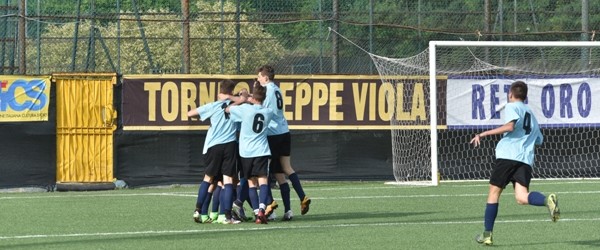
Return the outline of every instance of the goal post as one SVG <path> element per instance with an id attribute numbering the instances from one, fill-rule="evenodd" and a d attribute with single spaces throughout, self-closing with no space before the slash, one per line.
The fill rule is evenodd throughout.
<path id="1" fill-rule="evenodd" d="M 542 146 L 537 148 L 534 170 L 534 178 L 597 178 L 600 174 L 600 106 L 596 103 L 600 96 L 600 47 L 600 43 L 595 42 L 507 41 L 430 41 L 428 49 L 417 55 L 405 58 L 389 58 L 370 54 L 383 83 L 390 83 L 399 91 L 415 90 L 419 86 L 425 86 L 428 129 L 406 129 L 405 122 L 391 117 L 394 175 L 397 183 L 418 183 L 430 185 L 439 185 L 440 175 L 442 180 L 483 180 L 489 178 L 495 157 L 494 149 L 501 136 L 486 137 L 479 148 L 474 148 L 468 143 L 474 134 L 502 125 L 501 111 L 507 101 L 508 88 L 513 81 L 520 80 L 526 82 L 530 88 L 528 103 L 534 111 L 546 140 Z M 396 112 L 401 112 L 416 99 L 404 98 L 403 103 L 398 105 Z M 426 81 L 419 76 L 428 76 Z M 427 141 L 426 145 L 420 144 L 421 141 Z"/>

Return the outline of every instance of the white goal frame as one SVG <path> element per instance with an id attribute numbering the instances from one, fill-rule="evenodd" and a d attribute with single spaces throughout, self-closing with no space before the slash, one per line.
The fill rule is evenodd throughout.
<path id="1" fill-rule="evenodd" d="M 436 48 L 439 47 L 576 47 L 581 48 L 600 47 L 600 42 L 572 41 L 499 41 L 429 41 L 429 79 L 430 83 L 429 87 L 430 115 L 430 136 L 431 142 L 430 146 L 431 152 L 431 185 L 435 186 L 439 185 L 438 157 L 437 128 L 437 98 L 436 63 Z"/>

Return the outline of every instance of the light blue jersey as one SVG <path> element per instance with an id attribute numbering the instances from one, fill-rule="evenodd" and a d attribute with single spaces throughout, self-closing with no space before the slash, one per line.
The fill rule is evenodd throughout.
<path id="1" fill-rule="evenodd" d="M 229 118 L 229 114 L 225 113 L 224 109 L 229 105 L 230 101 L 226 100 L 227 101 L 218 101 L 201 106 L 196 109 L 202 121 L 210 118 L 210 126 L 207 132 L 207 136 L 206 136 L 203 150 L 203 154 L 205 154 L 209 148 L 216 145 L 223 144 L 234 141 L 236 141 L 236 132 L 239 126 Z"/>
<path id="2" fill-rule="evenodd" d="M 537 120 L 529 107 L 522 102 L 511 102 L 506 105 L 504 109 L 504 120 L 505 124 L 515 120 L 514 131 L 505 133 L 503 137 L 496 146 L 496 159 L 505 159 L 519 161 L 533 167 L 534 159 L 534 149 L 535 145 L 540 145 L 543 141 L 543 136 L 541 133 Z"/>
<path id="3" fill-rule="evenodd" d="M 239 153 L 242 158 L 250 158 L 264 156 L 270 156 L 271 154 L 267 138 L 267 125 L 271 120 L 274 112 L 270 109 L 257 104 L 244 104 L 237 106 L 233 106 L 229 108 L 232 120 L 241 123 L 239 146 Z"/>
<path id="4" fill-rule="evenodd" d="M 270 81 L 265 85 L 266 89 L 266 95 L 263 104 L 266 108 L 269 108 L 273 110 L 273 118 L 268 127 L 268 135 L 278 135 L 283 134 L 289 132 L 288 124 L 286 119 L 284 115 L 283 104 L 283 97 L 279 88 L 274 82 Z"/>

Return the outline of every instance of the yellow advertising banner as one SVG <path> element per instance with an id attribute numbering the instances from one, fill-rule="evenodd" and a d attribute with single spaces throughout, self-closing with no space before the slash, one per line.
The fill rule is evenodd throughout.
<path id="1" fill-rule="evenodd" d="M 0 78 L 0 122 L 16 122 L 39 121 L 48 121 L 48 114 L 50 98 L 50 86 L 51 88 L 50 76 L 33 77 L 27 76 L 14 76 L 2 75 Z"/>
<path id="2" fill-rule="evenodd" d="M 362 129 L 373 130 L 404 129 L 429 129 L 429 105 L 428 76 L 397 76 L 393 82 L 382 82 L 378 75 L 278 75 L 275 81 L 282 93 L 284 114 L 291 129 L 357 130 Z M 123 77 L 122 94 L 122 122 L 124 130 L 200 130 L 208 128 L 209 122 L 201 122 L 196 118 L 188 118 L 186 114 L 190 109 L 215 101 L 219 91 L 218 84 L 222 79 L 231 79 L 237 83 L 235 92 L 243 88 L 250 89 L 256 75 L 127 75 Z M 439 124 L 445 124 L 445 116 L 438 115 Z M 439 78 L 439 86 L 444 87 L 446 78 Z M 444 93 L 444 89 L 439 89 L 438 93 Z M 390 124 L 393 118 L 395 125 Z"/>

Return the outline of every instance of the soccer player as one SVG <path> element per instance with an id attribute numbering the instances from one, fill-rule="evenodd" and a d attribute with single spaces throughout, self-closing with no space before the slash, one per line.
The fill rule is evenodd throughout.
<path id="1" fill-rule="evenodd" d="M 509 182 L 513 183 L 516 202 L 521 205 L 546 206 L 549 210 L 552 221 L 556 222 L 560 215 L 557 196 L 551 193 L 548 197 L 537 191 L 529 192 L 529 186 L 532 175 L 532 168 L 534 164 L 534 146 L 542 144 L 543 138 L 537 121 L 531 110 L 524 102 L 527 97 L 528 87 L 523 81 L 515 81 L 511 86 L 509 92 L 509 103 L 505 106 L 503 115 L 504 119 L 504 125 L 476 135 L 469 142 L 477 147 L 480 143 L 481 138 L 491 135 L 504 134 L 496 147 L 496 158 L 495 165 L 492 171 L 484 217 L 484 232 L 476 237 L 476 241 L 481 244 L 493 245 L 492 231 L 498 211 L 500 195 Z"/>
<path id="2" fill-rule="evenodd" d="M 273 120 L 269 125 L 268 132 L 268 136 L 269 146 L 271 150 L 271 162 L 270 171 L 275 174 L 279 187 L 285 209 L 283 220 L 288 221 L 292 219 L 293 215 L 290 204 L 290 189 L 285 177 L 287 175 L 301 202 L 301 215 L 308 213 L 311 201 L 309 197 L 305 195 L 299 178 L 292 167 L 291 162 L 291 136 L 289 131 L 288 124 L 283 111 L 283 97 L 279 88 L 273 81 L 275 77 L 275 71 L 273 67 L 268 65 L 263 65 L 257 69 L 257 81 L 263 86 L 267 86 L 267 94 L 264 102 L 264 106 L 272 109 L 274 113 Z M 273 200 L 267 212 L 269 214 L 279 205 Z"/>
<path id="3" fill-rule="evenodd" d="M 232 103 L 226 95 L 219 95 L 218 100 L 214 102 L 206 104 L 188 112 L 188 117 L 199 116 L 202 121 L 210 118 L 210 126 L 207 132 L 203 149 L 203 153 L 205 157 L 206 166 L 204 178 L 199 188 L 196 204 L 196 209 L 193 215 L 194 221 L 198 223 L 205 223 L 210 222 L 209 218 L 206 214 L 202 214 L 203 203 L 207 201 L 208 189 L 216 175 L 222 172 L 223 178 L 223 200 L 220 205 L 225 213 L 225 220 L 220 220 L 219 223 L 230 224 L 236 224 L 240 222 L 236 220 L 232 220 L 231 211 L 233 192 L 232 178 L 236 173 L 237 168 L 236 164 L 238 147 L 236 134 L 239 126 L 234 122 L 224 110 L 227 107 Z M 224 80 L 220 82 L 220 91 L 222 94 L 231 95 L 236 84 L 230 80 Z M 241 103 L 245 101 L 245 97 L 243 96 L 237 99 L 236 103 Z M 215 194 L 214 201 L 220 198 L 220 195 Z"/>
<path id="4" fill-rule="evenodd" d="M 257 216 L 255 223 L 260 224 L 268 224 L 265 212 L 267 195 L 269 188 L 267 179 L 268 173 L 268 162 L 271 154 L 267 138 L 267 127 L 272 118 L 273 114 L 272 110 L 263 106 L 262 104 L 265 98 L 266 88 L 257 84 L 254 88 L 252 96 L 248 98 L 249 104 L 242 104 L 238 106 L 232 106 L 225 108 L 232 120 L 241 123 L 239 139 L 239 154 L 241 158 L 242 172 L 242 176 L 248 179 L 250 190 L 249 194 L 252 206 Z M 257 195 L 256 186 L 261 190 Z"/>

